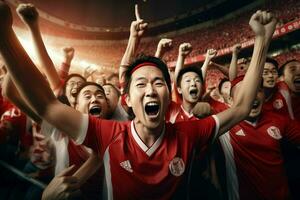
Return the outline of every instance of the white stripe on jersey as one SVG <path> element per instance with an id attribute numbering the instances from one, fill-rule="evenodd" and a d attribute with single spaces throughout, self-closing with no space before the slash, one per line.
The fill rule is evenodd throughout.
<path id="1" fill-rule="evenodd" d="M 236 167 L 234 159 L 233 148 L 230 141 L 230 136 L 229 131 L 227 132 L 218 138 L 222 146 L 225 157 L 226 167 L 226 182 L 228 195 L 228 199 L 231 200 L 239 200 L 239 185 L 236 171 Z"/>
<path id="2" fill-rule="evenodd" d="M 103 191 L 103 195 L 104 199 L 112 200 L 113 198 L 113 190 L 111 178 L 110 160 L 109 148 L 108 146 L 104 154 L 103 161 L 105 169 L 105 184 L 104 184 L 106 188 Z"/>

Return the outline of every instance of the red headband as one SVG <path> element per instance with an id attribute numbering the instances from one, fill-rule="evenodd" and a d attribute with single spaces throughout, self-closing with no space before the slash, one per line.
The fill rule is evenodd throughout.
<path id="1" fill-rule="evenodd" d="M 242 75 L 235 78 L 235 79 L 231 81 L 231 88 L 232 88 L 240 82 L 243 81 L 243 80 L 245 76 L 246 75 Z"/>
<path id="2" fill-rule="evenodd" d="M 143 62 L 145 63 L 141 63 L 133 68 L 131 71 L 131 75 L 132 74 L 138 69 L 142 67 L 147 65 L 148 66 L 158 67 L 157 64 L 150 62 Z"/>

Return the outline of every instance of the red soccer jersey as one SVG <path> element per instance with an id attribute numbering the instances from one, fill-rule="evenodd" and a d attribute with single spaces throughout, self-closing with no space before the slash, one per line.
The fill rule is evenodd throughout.
<path id="1" fill-rule="evenodd" d="M 218 130 L 219 125 L 217 117 L 211 116 L 206 118 L 193 121 L 182 122 L 173 124 L 166 123 L 164 131 L 157 140 L 151 147 L 147 147 L 136 133 L 133 122 L 120 122 L 97 119 L 92 117 L 89 117 L 88 126 L 83 124 L 85 130 L 77 142 L 82 143 L 87 146 L 98 152 L 104 162 L 106 181 L 108 199 L 170 199 L 180 184 L 188 173 L 189 163 L 192 159 L 192 153 L 196 147 L 201 150 L 206 148 Z"/>
<path id="2" fill-rule="evenodd" d="M 226 104 L 219 101 L 217 101 L 212 98 L 210 98 L 209 103 L 212 109 L 212 113 L 215 114 L 219 113 L 229 108 L 230 107 Z"/>
<path id="3" fill-rule="evenodd" d="M 289 100 L 288 101 L 289 95 L 289 91 L 285 90 L 278 90 L 278 88 L 274 94 L 273 94 L 272 98 L 265 102 L 264 101 L 263 110 L 265 111 L 270 112 L 275 112 L 284 116 L 286 116 L 288 117 L 292 115 L 289 112 L 288 104 Z"/>
<path id="4" fill-rule="evenodd" d="M 283 163 L 283 158 L 280 143 L 281 139 L 284 138 L 295 144 L 300 144 L 300 126 L 296 122 L 271 112 L 264 112 L 256 125 L 248 122 L 244 121 L 219 138 L 226 158 L 227 188 L 229 199 L 264 199 L 277 200 L 288 199 L 289 193 L 287 178 Z"/>
<path id="5" fill-rule="evenodd" d="M 166 122 L 168 122 L 173 123 L 182 121 L 197 120 L 198 118 L 194 116 L 194 115 L 187 112 L 186 112 L 182 106 L 182 105 L 176 103 L 172 101 L 168 109 L 166 116 Z"/>

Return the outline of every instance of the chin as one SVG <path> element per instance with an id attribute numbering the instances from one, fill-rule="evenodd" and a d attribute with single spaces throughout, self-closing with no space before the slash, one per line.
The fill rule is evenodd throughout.
<path id="1" fill-rule="evenodd" d="M 261 112 L 260 110 L 254 110 L 250 112 L 249 117 L 251 118 L 255 118 L 259 116 Z"/>

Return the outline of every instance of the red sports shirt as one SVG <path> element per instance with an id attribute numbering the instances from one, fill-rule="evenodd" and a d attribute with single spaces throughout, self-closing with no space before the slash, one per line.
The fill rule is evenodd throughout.
<path id="1" fill-rule="evenodd" d="M 120 122 L 104 120 L 89 117 L 88 124 L 83 126 L 83 132 L 77 142 L 87 146 L 98 152 L 103 159 L 104 163 L 107 189 L 107 199 L 170 199 L 184 178 L 188 173 L 186 169 L 188 169 L 189 163 L 192 159 L 192 153 L 195 147 L 201 149 L 205 149 L 218 131 L 219 127 L 218 119 L 214 115 L 206 118 L 193 121 L 181 122 L 173 124 L 167 122 L 163 132 L 157 140 L 151 147 L 147 147 L 140 138 L 135 130 L 133 122 Z"/>
<path id="2" fill-rule="evenodd" d="M 284 162 L 281 150 L 280 142 L 282 138 L 284 138 L 295 144 L 300 144 L 300 125 L 296 122 L 271 112 L 264 112 L 256 125 L 248 122 L 244 121 L 219 138 L 224 151 L 226 163 L 227 191 L 228 191 L 229 199 L 264 199 L 277 200 L 288 199 L 289 193 L 287 178 L 283 163 Z"/>

